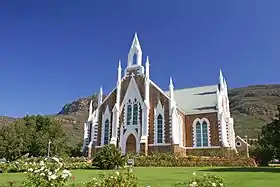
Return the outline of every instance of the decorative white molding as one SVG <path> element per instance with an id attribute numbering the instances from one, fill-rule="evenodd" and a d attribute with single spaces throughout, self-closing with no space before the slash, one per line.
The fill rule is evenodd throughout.
<path id="1" fill-rule="evenodd" d="M 129 99 L 134 100 L 136 98 L 139 102 L 141 106 L 142 109 L 143 107 L 143 100 L 137 85 L 136 81 L 134 77 L 131 77 L 131 79 L 128 87 L 123 100 L 121 105 L 120 106 L 120 113 L 121 113 L 124 107 L 124 105 L 126 105 Z"/>
<path id="2" fill-rule="evenodd" d="M 159 99 L 156 107 L 155 109 L 154 107 L 154 144 L 162 144 L 160 143 L 158 143 L 158 136 L 157 138 L 158 132 L 158 116 L 161 115 L 162 117 L 162 143 L 166 143 L 165 142 L 165 125 L 164 110 L 164 106 L 162 105 L 160 100 Z"/>
<path id="3" fill-rule="evenodd" d="M 179 133 L 179 145 L 182 146 L 184 145 L 183 130 L 184 129 L 183 126 L 184 125 L 182 117 L 180 114 L 179 115 L 177 110 L 177 117 L 178 123 L 179 129 L 178 127 Z"/>
<path id="4" fill-rule="evenodd" d="M 213 149 L 217 148 L 221 148 L 221 146 L 208 146 L 206 147 L 186 147 L 186 149 L 212 149 L 213 147 Z"/>
<path id="5" fill-rule="evenodd" d="M 148 146 L 170 146 L 172 144 L 170 143 L 161 143 L 157 144 L 148 144 Z"/>
<path id="6" fill-rule="evenodd" d="M 196 136 L 196 126 L 197 122 L 199 122 L 201 126 L 201 130 L 202 128 L 202 123 L 205 122 L 207 123 L 207 127 L 208 141 L 208 147 L 211 147 L 211 142 L 210 127 L 210 123 L 208 119 L 206 118 L 201 118 L 203 119 L 197 118 L 193 121 L 192 127 L 193 129 L 193 147 L 195 147 L 199 148 L 203 147 L 203 135 L 201 138 L 202 143 L 201 147 L 197 147 Z"/>
<path id="7" fill-rule="evenodd" d="M 108 118 L 109 122 L 109 131 L 108 135 L 109 133 L 108 141 L 110 141 L 110 137 L 111 129 L 110 131 L 111 121 L 111 114 L 109 108 L 109 107 L 107 104 L 105 112 L 102 114 L 102 121 L 101 136 L 101 145 L 104 145 L 104 136 L 105 130 L 104 132 L 105 126 L 105 122 Z"/>

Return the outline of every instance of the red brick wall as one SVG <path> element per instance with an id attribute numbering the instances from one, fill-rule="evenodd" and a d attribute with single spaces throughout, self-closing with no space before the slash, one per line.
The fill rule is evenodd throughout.
<path id="1" fill-rule="evenodd" d="M 210 143 L 211 141 L 211 146 L 220 146 L 221 144 L 219 140 L 219 135 L 218 124 L 217 113 L 215 112 L 211 113 L 197 114 L 190 115 L 187 115 L 185 119 L 186 133 L 186 138 L 187 144 L 186 142 L 186 147 L 193 147 L 193 123 L 196 118 L 206 118 L 209 120 L 210 124 L 210 134 L 211 138 Z"/>

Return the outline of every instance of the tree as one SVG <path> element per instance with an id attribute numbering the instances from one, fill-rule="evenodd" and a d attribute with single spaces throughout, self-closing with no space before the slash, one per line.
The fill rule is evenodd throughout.
<path id="1" fill-rule="evenodd" d="M 27 153 L 33 156 L 47 156 L 48 143 L 50 139 L 52 142 L 51 147 L 51 151 L 52 155 L 56 155 L 61 156 L 67 154 L 68 150 L 66 145 L 67 137 L 60 124 L 56 121 L 48 117 L 39 115 L 35 116 L 26 116 L 22 119 L 13 124 L 6 125 L 0 129 L 0 157 L 4 157 L 9 160 L 13 160 Z"/>
<path id="2" fill-rule="evenodd" d="M 27 128 L 18 122 L 9 125 L 5 125 L 1 128 L 0 133 L 0 157 L 3 157 L 9 160 L 13 160 L 16 159 L 21 156 L 27 152 L 28 152 L 28 143 L 29 143 L 25 138 L 28 132 Z"/>
<path id="3" fill-rule="evenodd" d="M 279 117 L 280 113 L 280 108 L 278 105 L 278 113 L 273 121 L 262 128 L 260 140 L 260 144 L 266 147 L 270 146 L 271 148 L 272 146 L 275 151 L 275 157 L 280 158 L 280 121 Z"/>
<path id="4" fill-rule="evenodd" d="M 276 158 L 280 158 L 280 118 L 279 120 L 280 114 L 280 106 L 277 107 L 278 112 L 276 116 L 276 118 L 274 118 L 272 122 L 262 127 L 261 134 L 260 134 L 258 143 L 254 148 L 252 151 L 252 155 L 258 160 L 261 165 L 268 165 L 268 163 L 271 159 Z"/>

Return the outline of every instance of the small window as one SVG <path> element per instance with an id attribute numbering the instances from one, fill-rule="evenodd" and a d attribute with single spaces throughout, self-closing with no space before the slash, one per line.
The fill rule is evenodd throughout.
<path id="1" fill-rule="evenodd" d="M 139 105 L 135 104 L 133 106 L 133 125 L 137 125 L 138 123 L 138 106 Z"/>
<path id="2" fill-rule="evenodd" d="M 129 124 L 130 126 L 130 123 L 132 115 L 132 108 L 130 104 L 127 106 L 127 120 L 126 118 L 127 122 L 126 120 L 128 126 Z"/>
<path id="3" fill-rule="evenodd" d="M 157 143 L 163 143 L 163 118 L 161 114 L 159 114 L 157 118 Z"/>
<path id="4" fill-rule="evenodd" d="M 104 144 L 108 144 L 109 142 L 109 121 L 108 118 L 105 122 L 104 129 Z"/>
<path id="5" fill-rule="evenodd" d="M 207 147 L 209 145 L 208 134 L 209 133 L 208 130 L 208 125 L 206 121 L 203 121 L 202 124 L 198 121 L 195 126 L 196 132 L 195 131 L 196 135 L 196 146 L 199 147 Z"/>
<path id="6" fill-rule="evenodd" d="M 137 54 L 134 54 L 133 57 L 132 61 L 133 59 L 132 64 L 132 65 L 137 64 Z"/>
<path id="7" fill-rule="evenodd" d="M 237 147 L 240 147 L 241 146 L 241 142 L 239 141 L 237 141 L 236 144 Z"/>

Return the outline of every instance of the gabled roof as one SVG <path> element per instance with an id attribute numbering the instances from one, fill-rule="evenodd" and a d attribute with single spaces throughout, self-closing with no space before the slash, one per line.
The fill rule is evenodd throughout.
<path id="1" fill-rule="evenodd" d="M 218 101 L 217 96 L 217 91 L 218 85 L 211 85 L 209 86 L 205 86 L 190 88 L 186 88 L 182 89 L 174 90 L 174 97 L 177 105 L 187 114 L 207 113 L 216 112 L 217 110 L 217 105 Z M 166 92 L 169 93 L 169 91 Z"/>
<path id="2" fill-rule="evenodd" d="M 251 145 L 247 143 L 246 142 L 243 138 L 239 137 L 241 136 L 236 136 L 236 140 L 237 139 L 241 141 L 246 145 L 246 143 L 249 147 Z"/>

